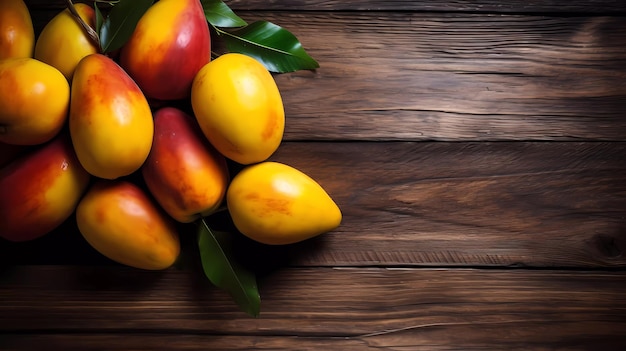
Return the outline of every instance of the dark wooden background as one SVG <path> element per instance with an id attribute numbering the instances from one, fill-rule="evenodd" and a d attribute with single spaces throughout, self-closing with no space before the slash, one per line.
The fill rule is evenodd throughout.
<path id="1" fill-rule="evenodd" d="M 284 143 L 272 158 L 298 167 L 319 181 L 343 209 L 344 221 L 339 229 L 304 243 L 283 247 L 266 247 L 240 239 L 242 259 L 258 270 L 262 304 L 260 318 L 254 319 L 239 311 L 226 294 L 212 287 L 202 276 L 195 261 L 163 272 L 145 272 L 117 265 L 101 257 L 85 244 L 71 221 L 49 236 L 25 245 L 0 242 L 0 350 L 324 350 L 625 350 L 626 340 L 626 1 L 571 1 L 400 1 L 240 0 L 226 2 L 246 20 L 266 19 L 291 30 L 321 65 L 320 69 L 276 76 L 286 106 L 287 122 Z M 62 8 L 63 1 L 28 0 L 38 30 Z"/>

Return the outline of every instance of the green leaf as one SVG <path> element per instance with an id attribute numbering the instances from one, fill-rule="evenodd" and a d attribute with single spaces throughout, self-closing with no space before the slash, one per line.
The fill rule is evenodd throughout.
<path id="1" fill-rule="evenodd" d="M 138 22 L 143 15 L 153 3 L 153 0 L 121 0 L 114 5 L 108 16 L 103 21 L 99 34 L 101 46 L 104 53 L 112 52 L 122 47 L 128 40 L 131 36 Z"/>
<path id="2" fill-rule="evenodd" d="M 104 20 L 104 18 L 98 6 L 97 5 L 98 2 L 96 0 L 94 3 L 95 17 L 96 22 L 95 20 L 96 29 L 95 27 L 96 32 L 100 34 L 101 32 L 102 25 Z"/>
<path id="3" fill-rule="evenodd" d="M 236 52 L 248 55 L 258 60 L 271 72 L 283 73 L 309 69 L 314 69 L 319 67 L 318 63 L 306 53 L 298 39 L 290 32 L 275 24 L 265 21 L 256 21 L 245 27 L 234 30 L 224 30 L 216 28 L 217 33 L 223 38 L 228 50 L 232 52 Z"/>
<path id="4" fill-rule="evenodd" d="M 241 27 L 247 25 L 247 23 L 233 12 L 222 0 L 201 0 L 202 7 L 203 7 L 205 16 L 208 22 L 212 25 L 218 27 Z"/>
<path id="5" fill-rule="evenodd" d="M 253 272 L 247 270 L 236 262 L 232 257 L 231 242 L 231 233 L 215 231 L 210 228 L 203 218 L 200 222 L 198 237 L 198 243 L 203 270 L 208 279 L 216 286 L 228 292 L 238 306 L 245 312 L 256 318 L 260 312 L 260 297 L 256 282 L 256 278 Z"/>

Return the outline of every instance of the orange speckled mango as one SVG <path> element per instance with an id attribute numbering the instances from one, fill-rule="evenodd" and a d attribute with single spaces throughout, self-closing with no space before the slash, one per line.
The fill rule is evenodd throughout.
<path id="1" fill-rule="evenodd" d="M 202 130 L 211 143 L 226 157 L 241 164 L 250 164 L 264 161 L 275 152 L 282 140 L 285 122 L 285 117 L 282 99 L 277 86 L 270 72 L 258 61 L 248 56 L 236 53 L 227 53 L 207 64 L 199 71 L 192 85 L 191 103 L 195 115 Z"/>
<path id="2" fill-rule="evenodd" d="M 325 233 L 338 227 L 342 219 L 342 215 L 340 209 L 324 189 L 314 180 L 302 172 L 285 164 L 274 162 L 263 162 L 245 168 L 234 177 L 227 191 L 227 201 L 228 209 L 235 225 L 240 232 L 252 239 L 262 243 L 272 245 L 291 244 Z"/>
<path id="3" fill-rule="evenodd" d="M 79 204 L 76 210 L 76 218 L 79 231 L 90 245 L 103 255 L 116 262 L 137 268 L 149 270 L 160 270 L 170 267 L 176 260 L 180 252 L 180 246 L 179 237 L 172 220 L 163 213 L 140 188 L 130 182 L 118 180 L 109 181 L 105 180 L 100 180 L 90 188 Z"/>
<path id="4" fill-rule="evenodd" d="M 112 59 L 100 54 L 92 54 L 81 60 L 76 69 L 72 82 L 69 127 L 73 144 L 80 162 L 88 172 L 100 178 L 113 179 L 128 175 L 139 169 L 149 154 L 154 131 L 151 110 L 145 96 L 135 83 Z"/>

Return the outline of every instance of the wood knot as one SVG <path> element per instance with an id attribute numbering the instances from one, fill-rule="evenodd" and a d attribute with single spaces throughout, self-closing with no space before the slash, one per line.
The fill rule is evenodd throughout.
<path id="1" fill-rule="evenodd" d="M 613 259 L 618 258 L 622 256 L 623 251 L 622 247 L 624 246 L 622 242 L 620 242 L 619 238 L 609 235 L 599 234 L 594 236 L 591 240 L 592 247 L 604 257 Z"/>

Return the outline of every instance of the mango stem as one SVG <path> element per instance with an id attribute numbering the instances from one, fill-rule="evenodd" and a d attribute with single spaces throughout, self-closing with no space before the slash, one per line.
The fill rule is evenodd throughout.
<path id="1" fill-rule="evenodd" d="M 65 0 L 66 6 L 75 19 L 76 19 L 86 33 L 98 49 L 98 52 L 102 53 L 102 50 L 98 33 L 81 18 L 76 9 L 72 1 L 73 0 Z"/>

